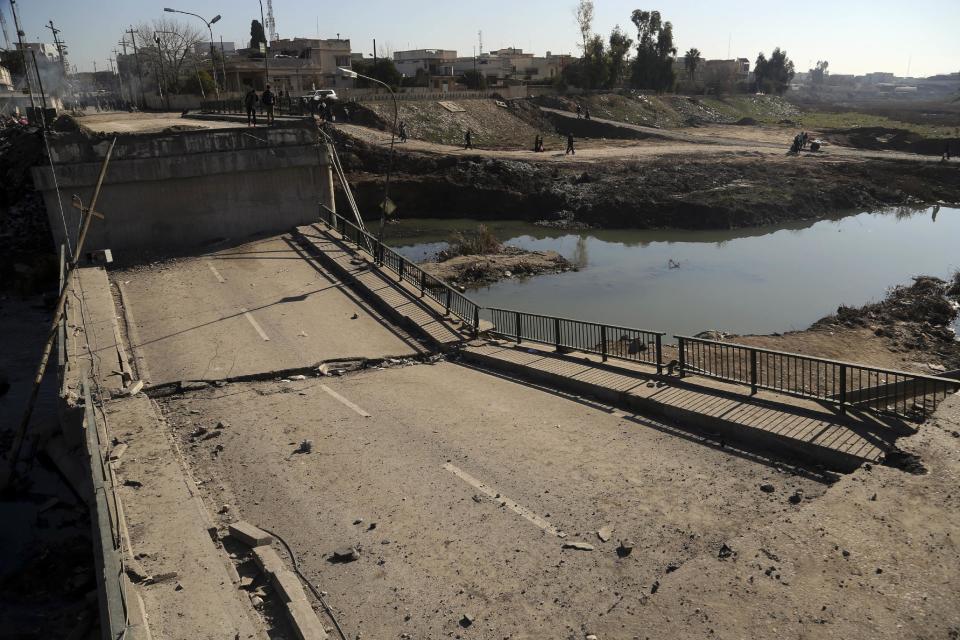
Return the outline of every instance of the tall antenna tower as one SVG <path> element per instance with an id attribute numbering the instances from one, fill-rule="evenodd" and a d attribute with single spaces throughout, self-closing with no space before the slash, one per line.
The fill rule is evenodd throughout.
<path id="1" fill-rule="evenodd" d="M 2 26 L 2 30 L 5 43 L 5 48 L 8 50 L 12 49 L 11 42 L 9 35 L 8 30 L 6 19 L 3 13 L 2 9 L 0 9 L 0 26 Z"/>
<path id="2" fill-rule="evenodd" d="M 279 39 L 276 31 L 276 27 L 272 4 L 272 0 L 267 0 L 267 13 L 265 29 L 271 43 Z"/>
<path id="3" fill-rule="evenodd" d="M 483 53 L 482 32 L 482 30 L 478 30 L 478 50 L 480 55 L 484 54 Z"/>

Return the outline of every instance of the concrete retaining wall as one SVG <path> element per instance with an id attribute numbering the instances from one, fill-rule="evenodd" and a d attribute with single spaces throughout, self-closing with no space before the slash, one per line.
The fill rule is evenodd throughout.
<path id="1" fill-rule="evenodd" d="M 92 221 L 85 250 L 111 249 L 116 260 L 135 263 L 140 252 L 189 251 L 220 240 L 238 241 L 256 234 L 279 232 L 315 221 L 319 202 L 332 204 L 333 197 L 328 150 L 316 142 L 316 133 L 309 127 L 296 126 L 272 129 L 229 129 L 118 136 L 97 207 L 106 217 Z M 54 141 L 51 152 L 66 223 L 61 219 L 54 178 L 49 165 L 33 168 L 34 185 L 43 194 L 54 237 L 58 245 L 69 232 L 71 244 L 75 244 L 80 212 L 70 204 L 75 193 L 89 204 L 103 158 L 110 144 L 109 138 L 70 134 Z"/>

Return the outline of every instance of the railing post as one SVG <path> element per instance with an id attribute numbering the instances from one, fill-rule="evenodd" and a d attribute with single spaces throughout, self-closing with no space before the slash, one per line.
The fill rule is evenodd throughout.
<path id="1" fill-rule="evenodd" d="M 516 330 L 516 341 L 519 345 L 522 341 L 521 312 L 515 312 Z"/>
<path id="2" fill-rule="evenodd" d="M 421 270 L 419 279 L 420 295 L 421 299 L 425 294 L 425 283 L 426 273 Z"/>
<path id="3" fill-rule="evenodd" d="M 445 304 L 445 315 L 449 315 L 450 311 L 451 302 L 452 294 L 452 288 L 447 287 L 446 291 Z"/>
<path id="4" fill-rule="evenodd" d="M 685 368 L 685 359 L 684 338 L 681 337 L 677 337 L 678 343 L 678 375 L 680 378 L 684 378 Z"/>
<path id="5" fill-rule="evenodd" d="M 662 337 L 660 334 L 656 334 L 655 339 L 655 352 L 657 375 L 662 375 Z"/>
<path id="6" fill-rule="evenodd" d="M 561 348 L 560 323 L 560 318 L 554 318 L 555 346 L 556 351 L 560 352 Z"/>
<path id="7" fill-rule="evenodd" d="M 757 353 L 756 349 L 750 349 L 750 377 L 751 395 L 755 395 L 757 392 L 758 373 L 757 368 Z"/>
<path id="8" fill-rule="evenodd" d="M 404 273 L 405 261 L 401 259 L 399 262 L 398 271 L 398 282 L 402 282 L 403 281 Z"/>
<path id="9" fill-rule="evenodd" d="M 601 341 L 601 351 L 602 361 L 606 362 L 608 358 L 607 341 L 607 335 L 606 326 L 604 325 L 600 327 Z"/>
<path id="10" fill-rule="evenodd" d="M 840 385 L 839 397 L 840 403 L 840 411 L 842 414 L 846 414 L 847 390 L 847 372 L 846 365 L 840 364 L 840 373 L 839 371 Z"/>

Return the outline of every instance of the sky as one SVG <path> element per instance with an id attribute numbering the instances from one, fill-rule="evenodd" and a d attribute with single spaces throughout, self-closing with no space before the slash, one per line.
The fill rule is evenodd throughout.
<path id="1" fill-rule="evenodd" d="M 829 72 L 857 74 L 883 70 L 916 77 L 960 71 L 960 0 L 806 0 L 802 2 L 766 2 L 731 0 L 712 2 L 685 0 L 651 3 L 634 0 L 595 0 L 594 31 L 606 36 L 616 24 L 635 37 L 630 15 L 633 9 L 660 10 L 664 19 L 673 22 L 675 43 L 681 54 L 694 46 L 707 58 L 744 57 L 754 60 L 760 51 L 768 53 L 778 46 L 785 49 L 799 71 L 807 70 L 819 60 L 829 60 Z M 389 51 L 424 48 L 456 49 L 461 56 L 472 56 L 482 30 L 483 51 L 512 46 L 542 55 L 546 51 L 578 54 L 579 32 L 574 17 L 576 0 L 489 0 L 477 2 L 425 2 L 414 0 L 354 0 L 350 2 L 322 2 L 303 0 L 274 0 L 274 13 L 279 37 L 349 37 L 353 50 L 371 54 L 373 38 Z M 18 13 L 28 41 L 53 42 L 46 22 L 52 18 L 69 47 L 71 65 L 82 71 L 105 69 L 127 26 L 162 17 L 166 6 L 207 16 L 223 15 L 214 28 L 214 37 L 243 44 L 249 37 L 250 20 L 260 18 L 260 4 L 252 0 L 17 0 Z M 15 36 L 8 0 L 0 2 L 11 36 Z M 176 16 L 204 28 L 200 20 L 187 16 Z"/>

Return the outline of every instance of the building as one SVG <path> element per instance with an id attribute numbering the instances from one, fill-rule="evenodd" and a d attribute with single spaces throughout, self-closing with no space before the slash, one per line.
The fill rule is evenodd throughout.
<path id="1" fill-rule="evenodd" d="M 493 51 L 474 57 L 458 57 L 453 66 L 454 75 L 458 76 L 475 69 L 487 79 L 488 84 L 495 85 L 510 82 L 531 82 L 536 83 L 551 82 L 561 73 L 563 68 L 575 59 L 570 55 L 564 54 L 555 55 L 548 51 L 542 58 L 532 53 L 525 52 L 521 49 L 511 47 Z"/>
<path id="2" fill-rule="evenodd" d="M 268 75 L 273 91 L 287 91 L 294 95 L 299 95 L 318 88 L 352 86 L 354 82 L 339 75 L 338 68 L 351 68 L 353 58 L 349 39 L 319 39 L 295 38 L 277 40 L 270 44 L 269 59 L 262 58 L 253 49 L 239 49 L 236 56 L 228 56 L 223 63 L 227 91 L 244 93 L 252 87 L 259 91 L 263 90 Z"/>
<path id="3" fill-rule="evenodd" d="M 208 56 L 211 48 L 211 46 L 218 52 L 222 51 L 225 56 L 237 55 L 236 43 L 232 42 L 223 41 L 225 42 L 199 42 L 194 44 L 193 51 L 194 55 L 201 56 Z"/>
<path id="4" fill-rule="evenodd" d="M 418 74 L 432 76 L 454 76 L 453 67 L 458 55 L 455 50 L 432 49 L 417 49 L 419 50 L 398 51 L 393 53 L 393 61 L 399 73 L 403 76 L 411 78 L 417 77 Z"/>

